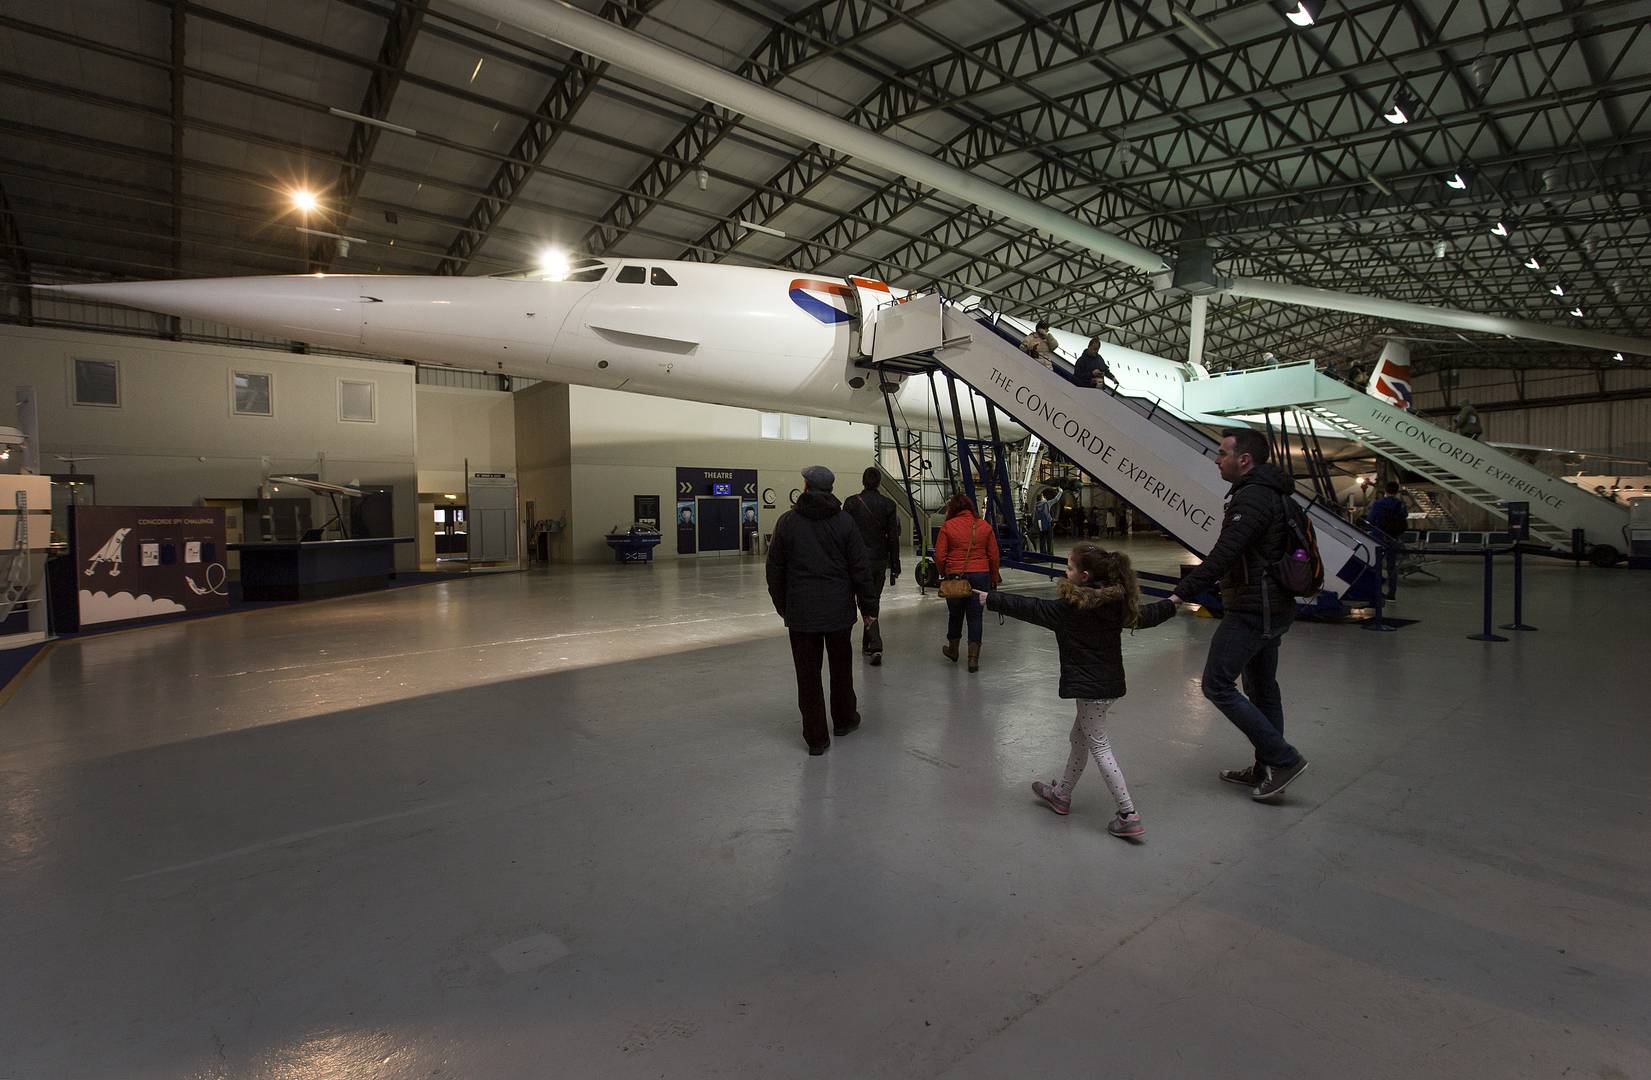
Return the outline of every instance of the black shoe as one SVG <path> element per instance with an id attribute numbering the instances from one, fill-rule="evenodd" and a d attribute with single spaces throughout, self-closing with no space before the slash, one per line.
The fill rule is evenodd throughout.
<path id="1" fill-rule="evenodd" d="M 1294 765 L 1278 767 L 1272 766 L 1263 767 L 1261 781 L 1251 792 L 1252 799 L 1256 801 L 1271 801 L 1281 796 L 1288 785 L 1308 767 L 1307 759 L 1301 758 Z"/>
<path id="2" fill-rule="evenodd" d="M 845 727 L 833 726 L 833 735 L 840 737 L 845 736 L 854 732 L 860 727 L 861 721 L 860 715 L 857 712 L 852 723 Z"/>
<path id="3" fill-rule="evenodd" d="M 818 746 L 808 746 L 808 752 L 809 756 L 820 756 L 825 754 L 830 747 L 829 743 Z"/>
<path id="4" fill-rule="evenodd" d="M 871 666 L 881 666 L 882 662 L 882 652 L 878 651 L 870 654 L 870 662 Z"/>
<path id="5" fill-rule="evenodd" d="M 1262 780 L 1262 767 L 1258 765 L 1252 765 L 1241 770 L 1220 770 L 1219 777 L 1222 781 L 1251 788 L 1256 787 Z"/>

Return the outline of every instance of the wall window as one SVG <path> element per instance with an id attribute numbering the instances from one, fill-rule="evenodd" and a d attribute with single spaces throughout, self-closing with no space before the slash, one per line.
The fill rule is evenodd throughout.
<path id="1" fill-rule="evenodd" d="M 789 415 L 786 417 L 787 425 L 786 438 L 795 441 L 806 441 L 810 439 L 810 419 L 806 416 L 799 416 Z"/>
<path id="2" fill-rule="evenodd" d="M 258 372 L 232 371 L 233 411 L 235 415 L 272 417 L 273 411 L 272 374 Z"/>
<path id="3" fill-rule="evenodd" d="M 83 406 L 120 407 L 119 365 L 117 361 L 81 358 L 76 357 L 72 362 L 72 391 L 74 404 Z"/>
<path id="4" fill-rule="evenodd" d="M 760 436 L 765 439 L 783 439 L 782 418 L 780 413 L 762 412 L 761 415 Z"/>
<path id="5" fill-rule="evenodd" d="M 341 421 L 358 422 L 376 422 L 376 384 L 372 382 L 344 380 L 340 380 L 339 417 Z"/>

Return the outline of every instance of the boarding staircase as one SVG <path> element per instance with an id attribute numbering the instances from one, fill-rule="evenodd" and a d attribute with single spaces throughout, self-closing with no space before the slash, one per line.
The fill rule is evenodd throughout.
<path id="1" fill-rule="evenodd" d="M 1627 509 L 1582 490 L 1488 444 L 1458 436 L 1418 416 L 1315 371 L 1310 362 L 1224 374 L 1183 384 L 1183 407 L 1190 412 L 1240 416 L 1291 407 L 1330 433 L 1356 442 L 1497 518 L 1505 519 L 1509 501 L 1529 504 L 1532 539 L 1556 551 L 1571 551 L 1573 530 L 1581 530 L 1589 554 L 1600 562 L 1614 561 L 1626 545 Z"/>
<path id="2" fill-rule="evenodd" d="M 1116 394 L 1100 389 L 1079 387 L 1019 352 L 1016 339 L 986 316 L 943 305 L 937 295 L 907 298 L 898 311 L 902 331 L 900 350 L 884 344 L 896 336 L 878 331 L 879 360 L 920 354 L 990 401 L 993 406 L 1117 494 L 1195 554 L 1207 555 L 1220 531 L 1228 485 L 1220 479 L 1214 460 L 1217 444 L 1173 404 L 1142 394 Z M 1373 581 L 1371 540 L 1330 509 L 1297 494 L 1313 520 L 1326 572 L 1325 591 L 1334 595 L 1368 595 Z"/>

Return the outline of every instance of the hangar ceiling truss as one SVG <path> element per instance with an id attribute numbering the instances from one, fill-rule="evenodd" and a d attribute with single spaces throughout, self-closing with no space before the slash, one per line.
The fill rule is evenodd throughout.
<path id="1" fill-rule="evenodd" d="M 1173 358 L 1187 355 L 1189 303 L 1157 280 L 821 145 L 438 0 L 348 0 L 277 6 L 238 0 L 155 0 L 106 6 L 15 0 L 0 15 L 0 231 L 9 296 L 3 318 L 31 318 L 27 281 L 324 271 L 468 274 L 519 268 L 551 244 L 573 255 L 673 258 L 876 275 L 903 287 L 931 287 Z M 1651 336 L 1651 76 L 1640 61 L 1651 40 L 1642 0 L 1322 0 L 1309 27 L 1291 25 L 1279 0 L 575 0 L 582 9 L 1173 258 L 1190 241 L 1209 246 L 1219 274 L 1261 278 L 1641 337 Z M 1423 365 L 1613 365 L 1614 356 L 1444 332 L 1362 316 L 1217 295 L 1209 307 L 1206 357 L 1241 366 L 1264 354 L 1366 361 L 1387 332 L 1413 336 Z M 299 185 L 316 192 L 314 211 L 295 211 L 286 198 Z"/>

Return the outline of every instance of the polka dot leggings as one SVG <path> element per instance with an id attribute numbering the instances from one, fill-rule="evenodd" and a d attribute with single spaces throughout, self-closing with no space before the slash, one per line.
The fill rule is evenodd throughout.
<path id="1" fill-rule="evenodd" d="M 1071 749 L 1060 788 L 1069 798 L 1085 767 L 1089 756 L 1093 756 L 1116 803 L 1120 814 L 1127 815 L 1136 812 L 1127 788 L 1124 776 L 1112 751 L 1105 727 L 1106 713 L 1116 699 L 1078 699 L 1077 713 L 1070 737 Z"/>

